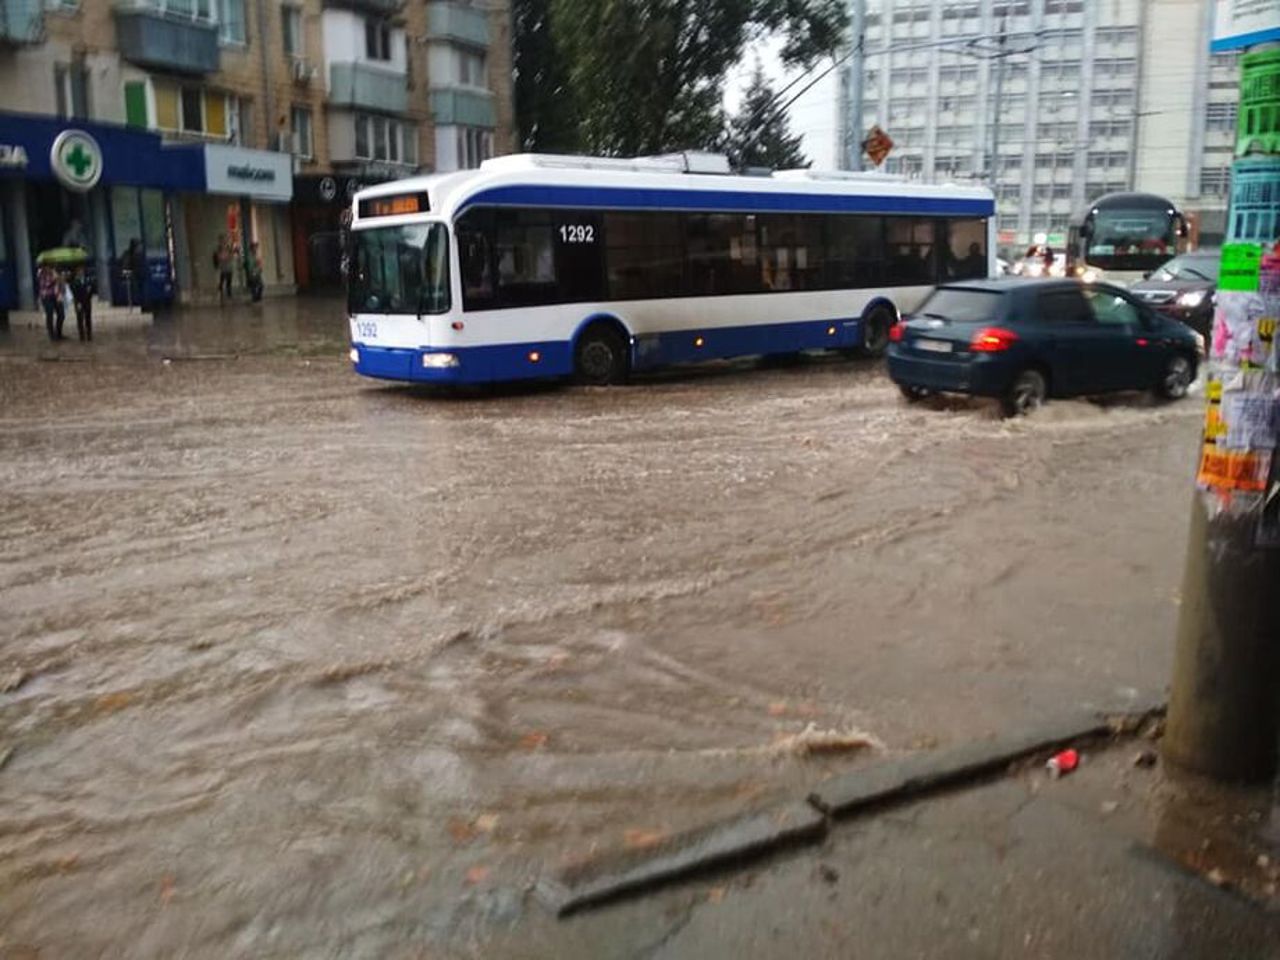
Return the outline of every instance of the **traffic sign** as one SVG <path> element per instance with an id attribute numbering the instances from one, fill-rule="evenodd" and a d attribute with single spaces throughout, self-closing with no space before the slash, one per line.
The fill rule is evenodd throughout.
<path id="1" fill-rule="evenodd" d="M 880 166 L 891 151 L 894 146 L 894 141 L 879 125 L 873 125 L 862 144 L 863 150 L 875 166 Z"/>

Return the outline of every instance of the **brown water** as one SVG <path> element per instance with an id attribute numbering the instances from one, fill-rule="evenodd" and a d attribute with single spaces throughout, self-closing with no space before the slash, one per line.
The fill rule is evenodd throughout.
<path id="1" fill-rule="evenodd" d="M 1200 403 L 1159 406 L 1145 399 L 1054 404 L 1029 422 L 1003 423 L 981 402 L 905 407 L 877 364 L 821 359 L 777 370 L 722 365 L 612 390 L 551 387 L 449 396 L 360 380 L 349 373 L 340 308 L 305 300 L 101 330 L 95 344 L 47 344 L 25 327 L 0 338 L 0 688 L 0 751 L 14 751 L 0 773 L 0 953 L 38 947 L 41 956 L 417 956 L 416 949 L 478 952 L 492 930 L 521 922 L 537 875 L 596 850 L 645 845 L 672 831 L 804 789 L 831 770 L 892 752 L 989 735 L 1073 703 L 1115 703 L 1162 688 L 1167 680 Z M 785 740 L 810 726 L 874 741 L 870 749 L 815 759 Z"/>

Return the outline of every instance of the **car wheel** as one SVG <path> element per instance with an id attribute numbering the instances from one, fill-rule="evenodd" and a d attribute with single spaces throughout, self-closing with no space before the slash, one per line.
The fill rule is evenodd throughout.
<path id="1" fill-rule="evenodd" d="M 863 338 L 860 351 L 864 356 L 879 357 L 883 355 L 890 342 L 890 331 L 897 319 L 893 312 L 886 306 L 878 305 L 866 314 L 863 324 Z"/>
<path id="2" fill-rule="evenodd" d="M 1157 391 L 1162 398 L 1173 400 L 1180 399 L 1186 396 L 1194 379 L 1194 367 L 1191 361 L 1185 356 L 1180 354 L 1170 357 L 1165 366 Z"/>
<path id="3" fill-rule="evenodd" d="M 898 387 L 903 398 L 907 401 L 913 403 L 922 401 L 932 396 L 934 392 L 924 387 L 903 384 L 899 384 Z"/>
<path id="4" fill-rule="evenodd" d="M 1002 400 L 1002 409 L 1005 415 L 1011 417 L 1028 415 L 1038 409 L 1044 404 L 1047 394 L 1047 383 L 1043 374 L 1033 369 L 1027 369 L 1018 374 Z"/>
<path id="5" fill-rule="evenodd" d="M 610 326 L 596 325 L 589 328 L 580 335 L 575 352 L 575 377 L 579 383 L 594 385 L 612 385 L 625 383 L 629 372 L 629 363 L 625 339 Z"/>

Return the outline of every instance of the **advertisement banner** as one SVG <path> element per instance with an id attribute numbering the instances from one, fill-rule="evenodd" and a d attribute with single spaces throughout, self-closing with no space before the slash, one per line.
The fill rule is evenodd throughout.
<path id="1" fill-rule="evenodd" d="M 1280 40 L 1280 0 L 1215 0 L 1215 17 L 1211 45 L 1211 52 L 1233 51 L 1260 44 Z"/>

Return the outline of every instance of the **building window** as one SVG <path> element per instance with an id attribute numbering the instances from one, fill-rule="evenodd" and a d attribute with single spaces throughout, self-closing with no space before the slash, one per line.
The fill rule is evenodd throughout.
<path id="1" fill-rule="evenodd" d="M 457 130 L 457 152 L 459 169 L 473 169 L 479 167 L 482 162 L 492 156 L 493 148 L 493 137 L 491 131 L 479 128 L 462 127 Z"/>
<path id="2" fill-rule="evenodd" d="M 54 75 L 57 116 L 61 119 L 86 119 L 89 115 L 89 95 L 88 72 L 82 63 L 55 64 Z"/>
<path id="3" fill-rule="evenodd" d="M 183 87 L 180 96 L 181 118 L 181 129 L 185 132 L 201 133 L 205 132 L 204 101 L 203 92 L 197 88 L 187 88 Z"/>
<path id="4" fill-rule="evenodd" d="M 389 24 L 385 21 L 370 18 L 365 21 L 366 58 L 370 60 L 386 62 L 391 60 L 391 30 Z"/>
<path id="5" fill-rule="evenodd" d="M 163 131 L 238 142 L 245 124 L 240 101 L 223 93 L 206 91 L 198 87 L 185 87 L 153 79 L 152 88 L 155 116 L 154 128 Z"/>
<path id="6" fill-rule="evenodd" d="M 355 152 L 357 159 L 417 165 L 417 130 L 416 126 L 378 115 L 357 115 L 355 119 Z"/>
<path id="7" fill-rule="evenodd" d="M 487 87 L 486 65 L 484 53 L 460 49 L 456 51 L 458 68 L 458 82 L 463 86 Z"/>
<path id="8" fill-rule="evenodd" d="M 133 0 L 135 6 L 156 11 L 172 18 L 198 20 L 208 22 L 214 22 L 212 4 L 214 0 Z"/>
<path id="9" fill-rule="evenodd" d="M 224 44 L 242 45 L 246 43 L 245 16 L 245 0 L 218 0 L 219 37 Z"/>
<path id="10" fill-rule="evenodd" d="M 291 110 L 291 152 L 297 156 L 306 159 L 312 158 L 313 154 L 312 125 L 312 114 L 310 108 L 295 106 Z"/>
<path id="11" fill-rule="evenodd" d="M 281 29 L 283 49 L 285 54 L 294 57 L 302 57 L 305 53 L 305 45 L 302 30 L 302 22 L 301 11 L 297 6 L 285 5 L 281 7 Z"/>
<path id="12" fill-rule="evenodd" d="M 1206 168 L 1201 171 L 1200 178 L 1200 191 L 1202 195 L 1215 196 L 1228 196 L 1230 189 L 1230 167 L 1221 167 L 1219 168 Z"/>

